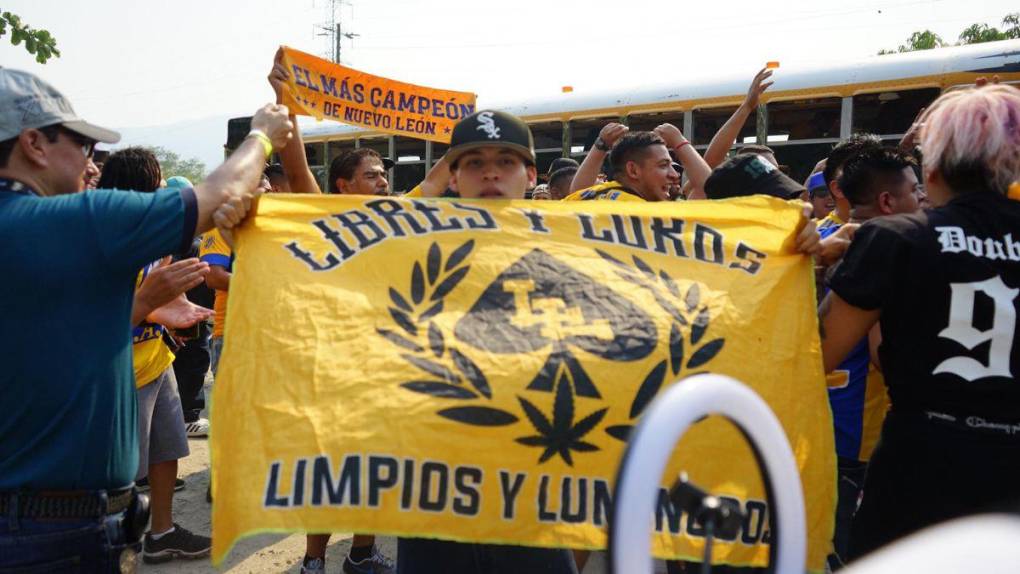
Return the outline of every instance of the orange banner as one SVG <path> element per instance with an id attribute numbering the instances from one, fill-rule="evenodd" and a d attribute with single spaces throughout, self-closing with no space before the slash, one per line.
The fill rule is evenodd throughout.
<path id="1" fill-rule="evenodd" d="M 397 81 L 365 73 L 283 46 L 284 64 L 290 73 L 289 92 L 284 91 L 284 102 L 294 114 L 311 116 L 320 120 L 329 119 L 377 131 L 449 144 L 453 127 L 459 120 L 475 111 L 476 94 L 430 88 Z"/>

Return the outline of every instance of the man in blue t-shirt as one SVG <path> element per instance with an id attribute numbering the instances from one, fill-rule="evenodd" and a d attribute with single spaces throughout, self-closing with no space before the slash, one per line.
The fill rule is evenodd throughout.
<path id="1" fill-rule="evenodd" d="M 267 155 L 287 142 L 292 127 L 285 107 L 269 105 L 255 113 L 252 134 L 231 158 L 194 189 L 168 189 L 146 194 L 97 190 L 80 193 L 95 142 L 118 142 L 119 134 L 79 120 L 68 101 L 56 89 L 30 73 L 0 68 L 0 273 L 5 279 L 0 285 L 0 402 L 6 410 L 0 421 L 0 569 L 60 568 L 70 559 L 83 571 L 118 571 L 124 549 L 135 551 L 146 517 L 133 493 L 132 482 L 138 467 L 137 418 L 131 349 L 132 294 L 138 269 L 162 256 L 188 249 L 195 234 L 218 226 L 229 230 L 247 213 Z"/>

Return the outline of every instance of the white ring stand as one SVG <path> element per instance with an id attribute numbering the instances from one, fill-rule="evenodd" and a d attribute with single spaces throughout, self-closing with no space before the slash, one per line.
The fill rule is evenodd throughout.
<path id="1" fill-rule="evenodd" d="M 618 473 L 610 532 L 610 551 L 612 571 L 618 574 L 652 574 L 651 538 L 652 520 L 663 473 L 676 444 L 687 429 L 706 415 L 719 414 L 734 422 L 749 440 L 759 459 L 773 517 L 773 543 L 779 546 L 770 553 L 774 558 L 772 568 L 778 574 L 804 574 L 806 557 L 805 509 L 798 468 L 784 431 L 777 418 L 762 398 L 745 385 L 730 377 L 712 374 L 690 376 L 666 389 L 649 407 L 631 437 Z"/>

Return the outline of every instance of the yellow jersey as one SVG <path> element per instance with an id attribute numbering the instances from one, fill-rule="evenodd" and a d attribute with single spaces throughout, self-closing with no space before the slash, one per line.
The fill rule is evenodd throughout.
<path id="1" fill-rule="evenodd" d="M 625 187 L 617 181 L 610 181 L 574 192 L 565 197 L 562 201 L 606 200 L 617 201 L 637 201 L 642 202 L 646 201 L 631 190 Z"/>
<path id="2" fill-rule="evenodd" d="M 210 265 L 216 265 L 222 267 L 229 272 L 232 267 L 232 250 L 220 234 L 215 228 L 202 236 L 200 244 L 199 257 L 201 261 L 206 262 Z M 214 322 L 213 337 L 223 337 L 228 292 L 224 290 L 215 290 L 214 315 Z"/>
<path id="3" fill-rule="evenodd" d="M 136 388 L 140 388 L 152 382 L 171 366 L 175 358 L 173 353 L 163 340 L 163 334 L 167 329 L 162 325 L 143 321 L 132 329 L 132 348 L 133 366 L 136 383 Z M 136 281 L 136 290 L 152 270 L 156 268 L 157 262 L 148 265 L 139 272 Z"/>

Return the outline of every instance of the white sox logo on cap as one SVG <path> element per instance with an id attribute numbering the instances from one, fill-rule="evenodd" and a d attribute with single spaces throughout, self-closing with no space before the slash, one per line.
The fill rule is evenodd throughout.
<path id="1" fill-rule="evenodd" d="M 478 114 L 477 118 L 480 125 L 475 129 L 484 130 L 487 134 L 489 139 L 500 139 L 500 128 L 496 126 L 493 117 L 493 113 L 489 111 Z"/>

